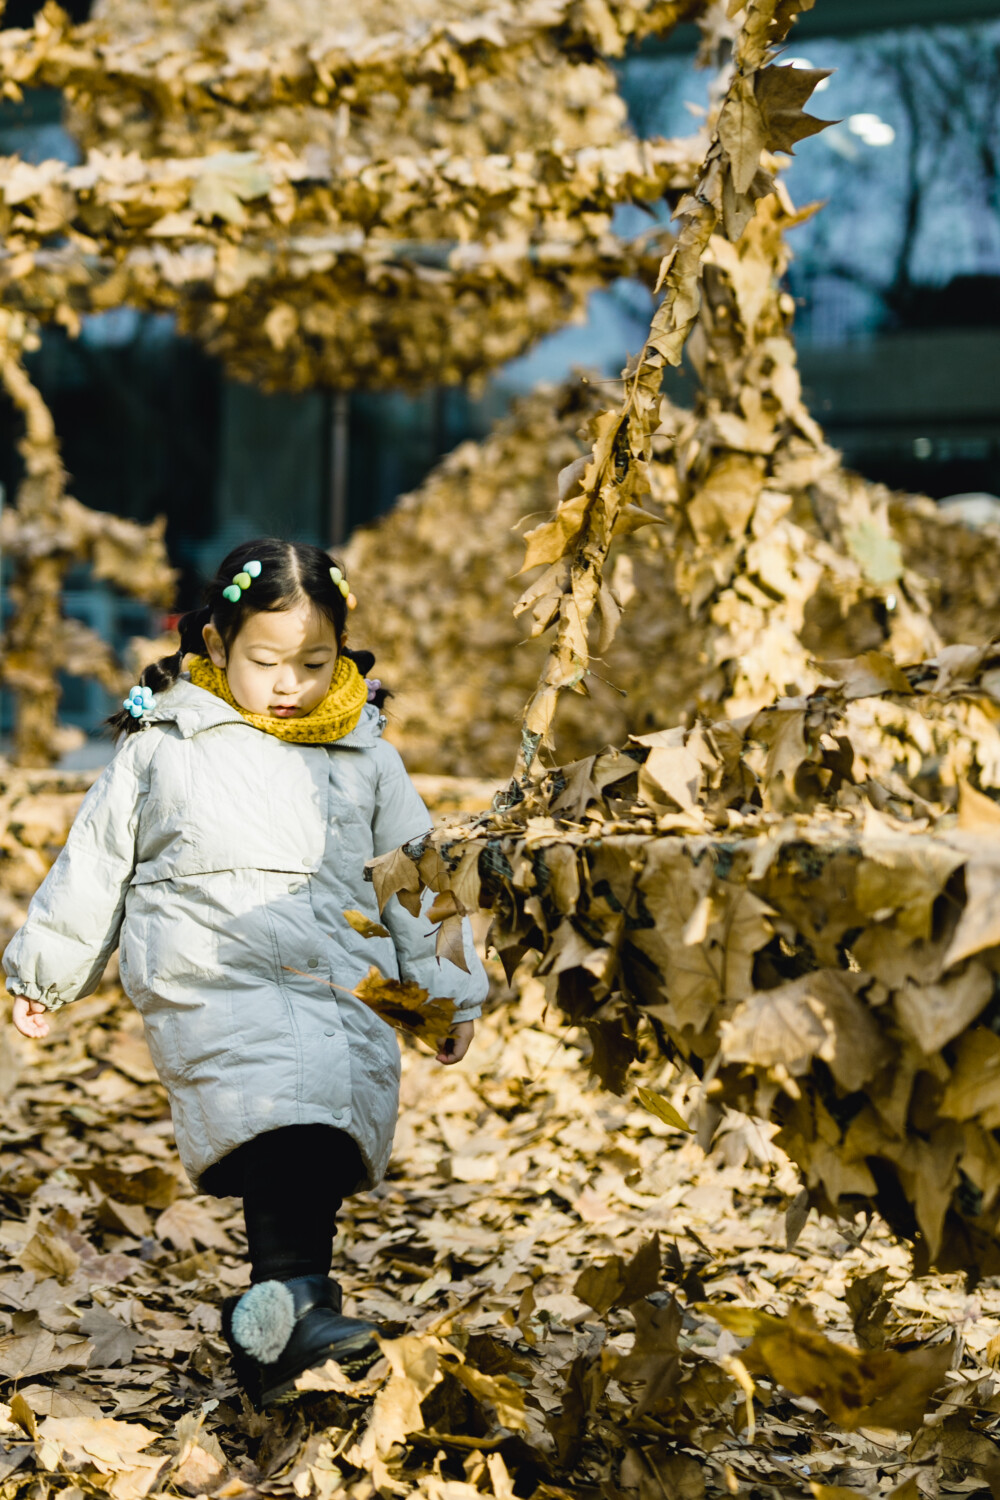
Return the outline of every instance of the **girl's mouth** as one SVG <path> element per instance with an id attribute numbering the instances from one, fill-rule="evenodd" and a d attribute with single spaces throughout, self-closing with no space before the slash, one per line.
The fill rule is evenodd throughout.
<path id="1" fill-rule="evenodd" d="M 296 706 L 276 706 L 271 709 L 272 715 L 280 717 L 289 717 L 294 716 L 297 712 Z"/>

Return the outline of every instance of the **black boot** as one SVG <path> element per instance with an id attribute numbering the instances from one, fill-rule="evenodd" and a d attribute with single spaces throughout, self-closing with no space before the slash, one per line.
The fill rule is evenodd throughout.
<path id="1" fill-rule="evenodd" d="M 238 1384 L 250 1399 L 256 1410 L 260 1410 L 260 1393 L 261 1389 L 260 1372 L 260 1365 L 241 1349 L 233 1338 L 231 1328 L 233 1311 L 241 1299 L 241 1293 L 227 1297 L 223 1302 L 221 1312 L 222 1332 L 230 1350 L 231 1362 Z"/>
<path id="2" fill-rule="evenodd" d="M 306 1371 L 333 1359 L 351 1379 L 359 1377 L 380 1357 L 375 1326 L 365 1321 L 346 1317 L 342 1313 L 342 1292 L 337 1282 L 321 1273 L 286 1280 L 258 1283 L 240 1298 L 227 1298 L 223 1308 L 223 1331 L 233 1355 L 233 1365 L 237 1378 L 258 1411 L 294 1392 L 294 1381 Z"/>

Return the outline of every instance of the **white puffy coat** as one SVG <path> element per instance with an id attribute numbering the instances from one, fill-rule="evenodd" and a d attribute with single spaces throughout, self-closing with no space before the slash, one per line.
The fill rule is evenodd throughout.
<path id="1" fill-rule="evenodd" d="M 182 679 L 160 697 L 145 729 L 128 737 L 81 806 L 64 849 L 32 901 L 26 921 L 3 955 L 8 989 L 55 1008 L 92 992 L 119 941 L 122 985 L 142 1015 L 151 1054 L 170 1098 L 179 1153 L 193 1182 L 241 1143 L 265 1131 L 290 1124 L 325 1123 L 347 1132 L 359 1145 L 367 1176 L 357 1187 L 374 1186 L 386 1171 L 398 1109 L 399 1050 L 393 1029 L 351 995 L 316 980 L 353 988 L 374 963 L 384 975 L 415 980 L 436 995 L 456 998 L 459 1020 L 477 1017 L 489 983 L 466 933 L 468 973 L 435 955 L 430 921 L 410 916 L 393 896 L 382 918 L 392 939 L 364 939 L 344 919 L 351 908 L 379 920 L 372 884 L 362 878 L 366 860 L 425 834 L 432 822 L 395 749 L 381 739 L 382 719 L 370 704 L 353 732 L 332 746 L 290 744 L 251 726 L 222 700 Z"/>

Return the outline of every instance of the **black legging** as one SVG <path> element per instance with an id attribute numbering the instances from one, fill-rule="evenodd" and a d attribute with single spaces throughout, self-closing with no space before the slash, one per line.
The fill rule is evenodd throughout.
<path id="1" fill-rule="evenodd" d="M 342 1131 L 320 1124 L 282 1127 L 256 1137 L 237 1148 L 206 1174 L 204 1185 L 208 1192 L 242 1197 L 253 1283 L 330 1272 L 336 1216 L 344 1198 L 365 1174 L 356 1142 Z"/>

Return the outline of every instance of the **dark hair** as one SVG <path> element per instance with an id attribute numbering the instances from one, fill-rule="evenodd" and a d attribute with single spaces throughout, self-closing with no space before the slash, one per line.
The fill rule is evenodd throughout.
<path id="1" fill-rule="evenodd" d="M 351 650 L 343 645 L 348 612 L 346 599 L 331 576 L 332 556 L 317 547 L 270 537 L 251 539 L 228 552 L 206 590 L 206 605 L 183 615 L 178 623 L 181 644 L 176 654 L 162 658 L 143 669 L 139 681 L 155 694 L 168 690 L 178 680 L 186 654 L 206 655 L 202 629 L 213 622 L 228 651 L 247 618 L 254 613 L 286 610 L 308 598 L 333 624 L 340 654 L 353 660 L 362 676 L 367 676 L 376 661 L 372 652 Z M 259 561 L 262 570 L 234 603 L 223 594 L 249 561 Z M 130 734 L 143 726 L 141 721 L 122 708 L 107 721 L 115 732 Z M 385 688 L 378 689 L 373 700 L 380 709 L 389 695 Z"/>

